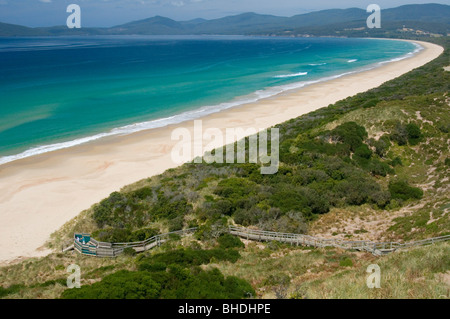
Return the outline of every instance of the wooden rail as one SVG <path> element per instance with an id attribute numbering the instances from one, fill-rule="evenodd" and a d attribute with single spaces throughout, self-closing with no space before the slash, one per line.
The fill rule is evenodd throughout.
<path id="1" fill-rule="evenodd" d="M 301 234 L 276 232 L 256 230 L 240 227 L 230 226 L 228 232 L 233 235 L 249 240 L 264 241 L 276 241 L 293 245 L 309 246 L 321 248 L 328 247 L 334 247 L 349 250 L 367 251 L 377 256 L 380 256 L 397 250 L 420 246 L 423 246 L 450 240 L 450 235 L 406 243 L 390 242 L 356 241 L 347 241 L 339 239 L 327 239 Z M 160 245 L 168 240 L 171 235 L 177 235 L 184 236 L 192 233 L 198 228 L 192 228 L 158 235 L 143 241 L 123 243 L 116 243 L 100 242 L 90 237 L 90 234 L 75 234 L 72 243 L 62 248 L 63 252 L 74 248 L 77 252 L 86 255 L 100 257 L 115 257 L 123 253 L 124 249 L 128 248 L 132 248 L 137 252 L 144 252 Z M 88 242 L 82 243 L 80 239 L 88 238 Z"/>
<path id="2" fill-rule="evenodd" d="M 250 240 L 265 241 L 276 241 L 285 243 L 289 243 L 292 245 L 300 245 L 318 247 L 335 247 L 348 250 L 355 250 L 366 251 L 378 256 L 380 256 L 397 250 L 420 246 L 423 246 L 450 240 L 450 235 L 406 243 L 390 242 L 355 241 L 346 241 L 339 239 L 325 239 L 307 235 L 288 233 L 284 233 L 256 230 L 254 230 L 240 227 L 230 226 L 229 229 L 230 234 Z"/>
<path id="3" fill-rule="evenodd" d="M 143 241 L 123 243 L 116 243 L 100 242 L 90 237 L 90 234 L 74 234 L 73 243 L 73 249 L 82 254 L 97 257 L 116 257 L 122 254 L 126 248 L 131 248 L 138 252 L 144 252 L 160 245 L 168 240 L 171 235 L 178 235 L 183 236 L 194 232 L 198 228 L 191 228 L 189 229 L 161 234 L 152 237 Z M 84 243 L 82 241 L 85 237 L 90 239 Z M 65 250 L 69 250 L 71 246 L 67 246 Z"/>

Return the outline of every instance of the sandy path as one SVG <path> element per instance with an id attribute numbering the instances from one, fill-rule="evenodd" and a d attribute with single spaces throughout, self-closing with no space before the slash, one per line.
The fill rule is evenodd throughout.
<path id="1" fill-rule="evenodd" d="M 40 248 L 54 231 L 79 213 L 123 186 L 162 172 L 169 168 L 178 166 L 171 159 L 171 151 L 176 142 L 171 140 L 171 131 L 177 127 L 185 127 L 192 130 L 193 121 L 119 137 L 114 137 L 67 149 L 28 158 L 0 166 L 0 264 L 27 257 L 45 255 L 48 251 Z M 203 122 L 204 129 L 209 127 L 226 128 L 243 127 L 266 128 L 323 107 L 342 99 L 378 86 L 434 59 L 443 52 L 443 48 L 429 43 L 419 42 L 425 49 L 413 57 L 385 65 L 376 69 L 309 86 L 299 90 L 204 117 Z"/>

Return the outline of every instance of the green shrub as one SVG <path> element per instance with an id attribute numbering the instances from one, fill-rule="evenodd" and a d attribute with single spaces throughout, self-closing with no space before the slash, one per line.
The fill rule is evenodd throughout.
<path id="1" fill-rule="evenodd" d="M 217 240 L 221 248 L 225 249 L 234 248 L 241 248 L 245 247 L 245 246 L 239 238 L 230 234 L 224 234 L 217 239 L 219 240 Z"/>
<path id="2" fill-rule="evenodd" d="M 111 275 L 105 277 L 102 281 L 89 285 L 85 285 L 78 289 L 69 289 L 63 292 L 62 298 L 67 299 L 182 299 L 240 299 L 249 297 L 255 294 L 255 292 L 251 285 L 244 280 L 233 276 L 225 277 L 217 268 L 207 271 L 197 268 L 188 269 L 176 264 L 172 264 L 166 269 L 154 267 L 145 271 L 140 271 L 134 272 L 123 270 Z"/>
<path id="3" fill-rule="evenodd" d="M 405 127 L 401 122 L 397 121 L 395 126 L 391 134 L 390 135 L 391 140 L 396 141 L 399 146 L 406 145 L 408 141 L 408 132 L 407 132 Z"/>
<path id="4" fill-rule="evenodd" d="M 318 191 L 314 189 L 306 187 L 298 187 L 288 184 L 279 184 L 270 199 L 270 204 L 275 207 L 278 207 L 284 214 L 290 211 L 301 212 L 305 218 L 311 218 L 313 214 L 319 214 L 328 213 L 330 205 L 326 198 L 320 195 Z"/>
<path id="5" fill-rule="evenodd" d="M 421 199 L 423 196 L 423 191 L 419 188 L 409 186 L 409 184 L 405 181 L 394 181 L 389 183 L 389 192 L 391 193 L 391 197 L 394 199 L 408 200 L 409 199 Z"/>
<path id="6" fill-rule="evenodd" d="M 397 122 L 395 127 L 391 135 L 391 139 L 395 141 L 400 145 L 405 145 L 409 142 L 412 145 L 416 145 L 420 140 L 422 136 L 421 132 L 420 127 L 413 123 L 409 123 L 405 125 L 399 122 Z"/>
<path id="7" fill-rule="evenodd" d="M 145 199 L 153 196 L 153 190 L 149 187 L 144 187 L 135 191 L 131 194 L 132 196 L 137 198 L 143 200 Z"/>
<path id="8" fill-rule="evenodd" d="M 343 267 L 352 267 L 353 265 L 353 261 L 348 257 L 343 257 L 345 258 L 341 258 L 340 262 L 340 266 Z"/>
<path id="9" fill-rule="evenodd" d="M 222 197 L 227 198 L 239 198 L 247 195 L 251 192 L 255 185 L 249 181 L 245 179 L 241 178 L 228 178 L 220 181 L 217 187 L 214 192 L 216 194 Z"/>
<path id="10" fill-rule="evenodd" d="M 130 229 L 112 228 L 107 228 L 103 229 L 100 229 L 92 233 L 92 237 L 100 241 L 107 242 L 113 242 L 117 243 L 122 242 L 129 242 L 129 239 L 132 233 Z"/>
<path id="11" fill-rule="evenodd" d="M 356 148 L 355 151 L 354 156 L 360 157 L 363 158 L 368 159 L 372 156 L 372 152 L 366 144 L 362 144 Z"/>
<path id="12" fill-rule="evenodd" d="M 361 106 L 364 108 L 368 108 L 375 107 L 380 101 L 380 99 L 376 98 L 372 99 L 371 99 L 366 102 Z"/>
<path id="13" fill-rule="evenodd" d="M 136 254 L 136 250 L 131 247 L 128 247 L 124 249 L 124 252 L 123 250 L 124 255 L 129 256 L 135 256 Z"/>
<path id="14" fill-rule="evenodd" d="M 228 229 L 227 222 L 226 218 L 219 218 L 217 219 L 213 218 L 209 218 L 205 223 L 197 228 L 197 230 L 194 235 L 195 235 L 196 239 L 201 240 L 205 240 L 216 239 L 221 235 L 228 232 Z"/>
<path id="15" fill-rule="evenodd" d="M 364 127 L 360 126 L 355 122 L 347 122 L 342 124 L 337 127 L 331 132 L 331 136 L 335 137 L 339 141 L 350 146 L 350 147 L 353 152 L 362 144 L 364 140 L 368 135 Z"/>
<path id="16" fill-rule="evenodd" d="M 409 141 L 413 140 L 417 140 L 421 138 L 422 134 L 420 128 L 420 127 L 413 123 L 410 123 L 406 125 L 406 133 L 407 131 Z"/>
<path id="17" fill-rule="evenodd" d="M 222 215 L 231 216 L 234 211 L 236 210 L 236 205 L 230 200 L 226 199 L 222 199 L 215 202 L 214 203 L 211 208 L 212 214 L 217 213 L 215 214 Z"/>
<path id="18" fill-rule="evenodd" d="M 0 298 L 6 297 L 8 295 L 12 294 L 17 293 L 21 290 L 25 288 L 25 286 L 20 284 L 16 284 L 11 286 L 10 286 L 7 288 L 0 286 Z"/>
<path id="19" fill-rule="evenodd" d="M 162 195 L 158 196 L 158 200 L 153 207 L 151 211 L 151 215 L 156 218 L 162 218 L 173 219 L 179 216 L 183 216 L 192 212 L 192 204 L 188 203 L 185 198 L 177 199 L 179 198 L 169 198 L 165 196 Z"/>
<path id="20" fill-rule="evenodd" d="M 440 124 L 438 127 L 439 130 L 444 133 L 449 133 L 450 131 L 450 123 L 446 123 L 444 124 Z"/>
<path id="21" fill-rule="evenodd" d="M 372 160 L 369 165 L 370 172 L 374 175 L 381 176 L 387 176 L 388 174 L 392 174 L 394 171 L 388 164 L 377 159 L 372 159 Z"/>
<path id="22" fill-rule="evenodd" d="M 388 163 L 393 167 L 397 166 L 401 166 L 403 165 L 402 161 L 400 157 L 396 157 L 391 161 Z"/>
<path id="23" fill-rule="evenodd" d="M 140 229 L 132 232 L 129 236 L 127 240 L 128 242 L 132 242 L 143 241 L 152 237 L 159 234 L 159 230 L 155 228 L 143 228 L 145 229 Z"/>
<path id="24" fill-rule="evenodd" d="M 344 202 L 349 205 L 361 205 L 370 201 L 371 195 L 377 193 L 381 191 L 381 187 L 374 181 L 363 175 L 359 175 L 345 180 L 339 183 L 337 186 L 338 193 Z"/>
<path id="25" fill-rule="evenodd" d="M 109 197 L 103 200 L 97 205 L 94 208 L 94 212 L 93 217 L 97 224 L 100 228 L 106 225 L 113 226 L 115 219 L 114 215 L 125 210 L 127 206 L 128 200 L 126 196 L 118 192 L 113 192 Z"/>
<path id="26" fill-rule="evenodd" d="M 172 232 L 182 230 L 184 225 L 184 216 L 179 216 L 177 217 L 169 220 L 169 232 Z"/>
<path id="27" fill-rule="evenodd" d="M 157 272 L 161 272 L 166 271 L 167 267 L 166 263 L 162 262 L 157 262 L 159 261 L 153 262 L 141 261 L 139 264 L 139 270 L 142 271 Z"/>
<path id="28" fill-rule="evenodd" d="M 369 141 L 369 145 L 375 147 L 375 152 L 378 156 L 383 157 L 385 156 L 391 145 L 391 143 L 389 139 L 389 136 L 385 134 L 378 140 L 370 139 Z"/>
<path id="29" fill-rule="evenodd" d="M 65 299 L 155 299 L 159 297 L 161 289 L 161 285 L 156 281 L 151 273 L 145 272 L 133 272 L 122 270 L 107 276 L 102 281 L 89 285 L 84 285 L 78 289 L 69 289 L 64 291 L 62 297 Z"/>

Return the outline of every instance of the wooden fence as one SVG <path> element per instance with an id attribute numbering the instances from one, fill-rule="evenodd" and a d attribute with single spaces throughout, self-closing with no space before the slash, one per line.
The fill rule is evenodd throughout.
<path id="1" fill-rule="evenodd" d="M 450 235 L 405 243 L 391 242 L 354 241 L 347 241 L 339 239 L 325 239 L 307 235 L 288 233 L 284 233 L 256 230 L 239 227 L 230 226 L 229 228 L 230 234 L 250 240 L 265 241 L 276 241 L 286 243 L 293 245 L 300 245 L 318 247 L 335 247 L 348 250 L 355 250 L 366 251 L 378 256 L 380 256 L 397 250 L 420 246 L 423 246 L 450 240 Z"/>
<path id="2" fill-rule="evenodd" d="M 191 228 L 189 229 L 161 234 L 152 237 L 143 241 L 123 243 L 111 243 L 98 241 L 91 237 L 88 243 L 83 243 L 76 238 L 83 238 L 83 236 L 90 236 L 87 234 L 75 234 L 73 241 L 73 249 L 82 254 L 97 257 L 115 257 L 123 253 L 125 248 L 131 248 L 138 252 L 144 252 L 160 245 L 170 239 L 170 237 L 175 235 L 184 236 L 193 233 L 197 228 Z M 69 246 L 64 250 L 70 250 Z"/>
<path id="3" fill-rule="evenodd" d="M 349 250 L 367 251 L 377 256 L 383 255 L 397 250 L 420 246 L 423 246 L 450 240 L 450 235 L 406 243 L 392 242 L 352 241 L 347 241 L 339 239 L 325 239 L 307 235 L 256 230 L 240 227 L 230 226 L 227 231 L 233 235 L 249 240 L 262 241 L 276 241 L 293 245 L 309 246 L 322 248 L 327 247 L 334 247 Z M 154 236 L 146 240 L 137 242 L 119 243 L 100 242 L 90 237 L 89 234 L 74 234 L 73 243 L 61 248 L 64 252 L 73 249 L 82 254 L 97 257 L 115 257 L 123 253 L 125 248 L 132 248 L 137 252 L 144 252 L 160 245 L 168 240 L 171 235 L 175 235 L 184 236 L 192 233 L 198 228 L 191 228 L 189 229 L 167 233 Z M 84 244 L 80 239 L 88 238 L 90 240 Z"/>

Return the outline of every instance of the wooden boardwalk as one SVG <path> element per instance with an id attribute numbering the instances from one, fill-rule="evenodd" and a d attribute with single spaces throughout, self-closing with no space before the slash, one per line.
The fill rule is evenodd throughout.
<path id="1" fill-rule="evenodd" d="M 339 239 L 327 239 L 301 234 L 275 232 L 256 230 L 240 227 L 230 226 L 228 232 L 233 235 L 249 240 L 260 241 L 275 241 L 300 246 L 298 245 L 322 248 L 327 247 L 334 247 L 349 250 L 353 250 L 366 251 L 378 256 L 390 253 L 398 250 L 427 245 L 450 240 L 450 235 L 405 243 L 391 242 L 351 241 L 347 241 Z M 101 257 L 116 257 L 123 253 L 125 248 L 132 248 L 138 253 L 146 251 L 158 246 L 167 241 L 171 235 L 185 236 L 194 233 L 197 228 L 191 228 L 189 229 L 157 235 L 144 241 L 124 243 L 114 243 L 100 242 L 90 237 L 90 234 L 75 234 L 72 242 L 68 245 L 62 248 L 63 252 L 73 249 L 82 254 L 90 256 Z M 80 239 L 86 239 L 88 242 L 83 243 Z"/>
<path id="2" fill-rule="evenodd" d="M 249 240 L 264 241 L 276 241 L 286 243 L 293 245 L 299 245 L 316 247 L 320 248 L 329 247 L 334 247 L 349 250 L 367 251 L 377 256 L 380 256 L 397 250 L 420 246 L 423 246 L 450 240 L 450 235 L 406 243 L 390 242 L 355 241 L 347 241 L 339 239 L 325 239 L 307 235 L 290 233 L 284 233 L 256 230 L 239 227 L 230 226 L 229 228 L 230 234 Z"/>
<path id="3" fill-rule="evenodd" d="M 63 251 L 67 251 L 73 249 L 82 254 L 97 257 L 116 257 L 122 254 L 126 248 L 132 248 L 138 253 L 146 251 L 158 246 L 170 239 L 170 237 L 175 235 L 184 236 L 192 233 L 198 228 L 191 228 L 189 229 L 161 234 L 152 237 L 144 241 L 123 243 L 115 243 L 101 242 L 91 238 L 89 234 L 74 234 L 73 244 L 63 248 Z M 82 238 L 86 237 L 90 239 L 85 244 L 76 238 Z"/>

